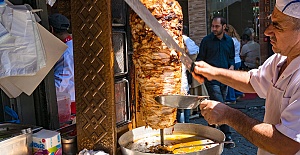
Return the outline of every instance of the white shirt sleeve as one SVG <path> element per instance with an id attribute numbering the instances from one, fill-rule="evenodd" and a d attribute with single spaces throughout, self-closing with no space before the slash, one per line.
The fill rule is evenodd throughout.
<path id="1" fill-rule="evenodd" d="M 191 55 L 198 54 L 199 52 L 199 46 L 197 46 L 193 40 L 188 37 L 184 35 L 183 34 L 183 39 L 186 46 L 188 50 L 188 54 Z"/>

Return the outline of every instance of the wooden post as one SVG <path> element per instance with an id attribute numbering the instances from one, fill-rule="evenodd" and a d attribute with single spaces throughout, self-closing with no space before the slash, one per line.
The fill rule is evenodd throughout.
<path id="1" fill-rule="evenodd" d="M 78 144 L 78 150 L 87 149 L 102 150 L 109 154 L 113 155 L 116 154 L 117 143 L 116 122 L 114 92 L 114 71 L 113 66 L 114 60 L 112 44 L 111 4 L 110 0 L 91 1 L 73 0 L 71 2 L 71 10 L 73 41 L 74 50 L 75 72 L 76 100 L 77 134 Z"/>

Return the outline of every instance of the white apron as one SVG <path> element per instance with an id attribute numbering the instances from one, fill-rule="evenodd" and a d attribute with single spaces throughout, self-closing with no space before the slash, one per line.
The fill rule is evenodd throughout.
<path id="1" fill-rule="evenodd" d="M 281 105 L 284 93 L 285 92 L 279 89 L 274 86 L 273 86 L 268 90 L 270 90 L 267 95 L 266 102 L 266 104 L 264 120 L 265 123 L 273 124 L 277 124 L 280 123 Z M 258 150 L 257 155 L 272 155 L 272 154 L 262 149 L 258 148 Z M 272 108 L 269 107 L 272 106 Z M 273 101 L 268 101 L 271 100 Z"/>
<path id="2" fill-rule="evenodd" d="M 278 74 L 282 66 L 286 62 L 286 57 L 279 54 L 275 54 L 267 59 L 262 66 L 259 67 L 259 69 L 250 70 L 249 72 L 251 76 L 250 82 L 253 87 L 259 96 L 266 99 L 265 107 L 265 113 L 264 122 L 270 124 L 274 124 L 277 130 L 285 135 L 298 142 L 300 142 L 300 112 L 299 114 L 300 106 L 300 80 L 300 64 L 299 66 L 300 57 L 295 58 L 287 67 L 283 73 L 278 77 Z M 271 153 L 265 151 L 259 148 L 257 155 L 271 155 Z M 300 150 L 295 154 L 300 155 Z"/>
<path id="3" fill-rule="evenodd" d="M 285 78 L 281 77 L 285 75 L 283 73 L 278 79 L 276 82 L 272 82 L 275 83 L 267 90 L 269 90 L 267 94 L 265 107 L 266 105 L 265 111 L 264 122 L 267 123 L 276 125 L 281 123 L 281 115 L 282 113 L 288 105 L 289 104 L 288 100 L 290 100 L 290 98 L 286 98 L 285 95 L 287 88 L 288 85 L 284 85 L 284 88 L 283 85 L 281 83 L 284 79 Z M 274 155 L 262 149 L 258 148 L 258 150 L 257 155 Z M 290 78 L 288 83 L 290 84 L 293 78 Z M 295 76 L 292 73 L 291 77 Z M 296 72 L 296 74 L 299 74 L 299 72 Z M 298 153 L 295 155 L 299 155 L 299 151 Z M 281 87 L 280 89 L 278 88 Z"/>

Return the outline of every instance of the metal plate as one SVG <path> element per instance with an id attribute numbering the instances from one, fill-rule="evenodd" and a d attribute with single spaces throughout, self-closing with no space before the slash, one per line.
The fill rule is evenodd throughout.
<path id="1" fill-rule="evenodd" d="M 193 109 L 197 107 L 200 103 L 202 101 L 209 98 L 209 96 L 205 96 L 187 95 L 161 95 L 156 97 L 155 96 L 155 100 L 159 103 L 163 105 L 175 108 L 182 109 Z"/>

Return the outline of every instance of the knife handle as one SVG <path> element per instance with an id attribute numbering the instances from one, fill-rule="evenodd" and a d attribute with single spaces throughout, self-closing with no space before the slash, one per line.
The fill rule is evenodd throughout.
<path id="1" fill-rule="evenodd" d="M 190 73 L 194 72 L 194 70 L 195 66 L 196 66 L 194 62 L 192 62 L 190 70 Z M 202 78 L 205 78 L 203 75 L 199 74 L 196 75 L 198 75 Z M 195 72 L 195 74 L 196 74 L 196 73 Z"/>
<path id="2" fill-rule="evenodd" d="M 195 64 L 196 63 L 192 62 L 190 70 L 190 72 L 194 72 Z"/>

